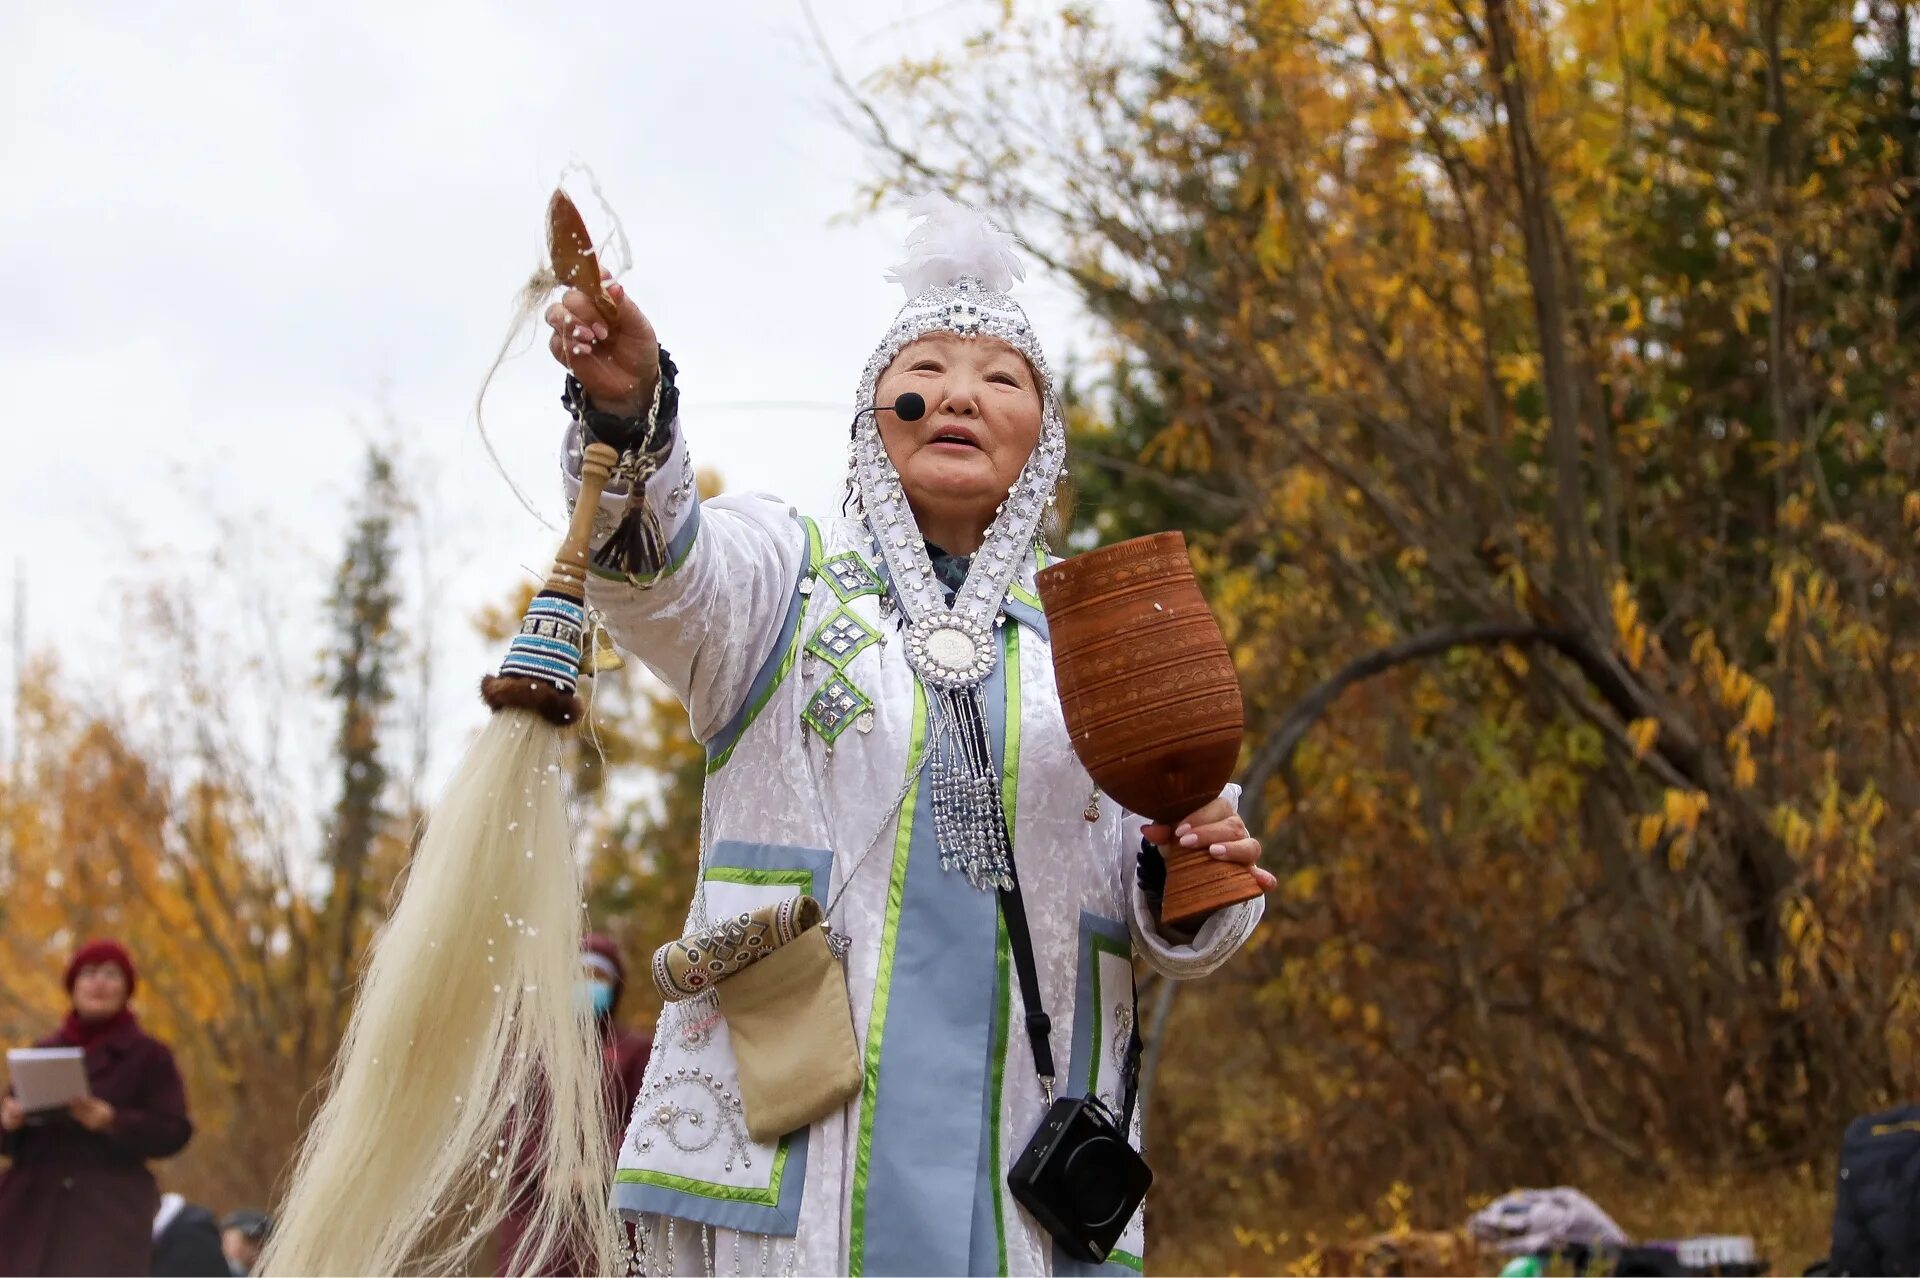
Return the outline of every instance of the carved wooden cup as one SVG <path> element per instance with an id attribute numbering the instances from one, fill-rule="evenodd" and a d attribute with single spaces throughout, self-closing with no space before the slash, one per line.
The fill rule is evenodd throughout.
<path id="1" fill-rule="evenodd" d="M 1128 540 L 1065 560 L 1038 573 L 1037 581 L 1051 634 L 1053 660 L 1062 708 L 1074 750 L 1100 789 L 1126 808 L 1159 823 L 1175 824 L 1219 795 L 1236 766 L 1243 733 L 1242 702 L 1237 677 L 1219 629 L 1198 586 L 1179 531 Z M 1167 849 L 1167 880 L 1161 916 L 1176 925 L 1199 919 L 1219 908 L 1262 895 L 1249 867 L 1216 861 L 1202 849 Z"/>

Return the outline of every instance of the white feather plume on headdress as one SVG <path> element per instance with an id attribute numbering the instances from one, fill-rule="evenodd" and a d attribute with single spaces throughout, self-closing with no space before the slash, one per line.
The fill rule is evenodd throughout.
<path id="1" fill-rule="evenodd" d="M 958 202 L 943 193 L 935 192 L 919 196 L 909 205 L 909 214 L 922 222 L 907 238 L 908 259 L 892 268 L 887 280 L 902 284 L 910 300 L 929 289 L 954 283 L 965 276 L 977 277 L 989 290 L 1004 293 L 1025 276 L 1025 268 L 1016 251 L 1018 242 L 1013 235 L 999 228 L 981 212 Z"/>

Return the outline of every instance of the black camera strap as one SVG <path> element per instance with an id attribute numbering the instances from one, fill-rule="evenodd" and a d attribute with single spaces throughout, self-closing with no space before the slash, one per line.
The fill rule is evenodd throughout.
<path id="1" fill-rule="evenodd" d="M 1051 1022 L 1038 995 L 1038 983 L 1027 920 L 1017 872 L 1009 857 L 1009 871 L 1013 886 L 999 890 L 1001 910 L 1007 925 L 1014 963 L 1025 1009 L 1025 1023 L 1035 1065 L 1049 1105 L 1052 1101 L 1055 1070 L 1050 1043 Z"/>
<path id="2" fill-rule="evenodd" d="M 1035 1066 L 1048 1106 L 1054 1101 L 1055 1066 L 1050 1043 L 1051 1022 L 1042 1003 L 1026 914 L 1014 857 L 1009 856 L 1009 871 L 1013 886 L 998 892 L 1025 1009 L 1025 1023 Z M 1142 1045 L 1138 1022 L 1137 987 L 1133 994 L 1133 1015 L 1123 1068 L 1124 1096 L 1119 1126 L 1123 1134 L 1130 1130 L 1136 1095 Z M 1089 1044 L 1090 1051 L 1098 1052 L 1098 1044 Z"/>
<path id="3" fill-rule="evenodd" d="M 1049 1108 L 1053 1104 L 1056 1070 L 1050 1042 L 1051 1021 L 1043 1006 L 1011 833 L 1006 825 L 1004 812 L 996 804 L 995 819 L 1000 823 L 1004 844 L 1008 850 L 1008 872 L 1011 886 L 998 892 L 1002 914 L 1005 919 L 1025 1012 L 1025 1024 L 1035 1066 Z M 1133 991 L 1133 1015 L 1123 1067 L 1124 1097 L 1119 1127 L 1124 1135 L 1130 1131 L 1137 1090 L 1142 1044 L 1138 1021 L 1137 986 Z M 963 714 L 960 730 L 968 734 L 981 757 L 993 757 L 984 722 L 977 711 Z M 1090 1051 L 1098 1052 L 1098 1044 L 1089 1044 Z M 1130 963 L 1129 980 L 1134 982 Z"/>

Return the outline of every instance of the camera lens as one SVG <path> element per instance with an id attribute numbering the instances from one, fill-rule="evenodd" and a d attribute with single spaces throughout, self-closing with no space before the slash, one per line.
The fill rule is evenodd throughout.
<path id="1" fill-rule="evenodd" d="M 1102 1136 L 1087 1140 L 1072 1151 L 1061 1170 L 1061 1180 L 1084 1228 L 1100 1228 L 1114 1224 L 1126 1209 L 1129 1195 L 1127 1185 L 1113 1172 L 1123 1152 L 1117 1139 Z"/>

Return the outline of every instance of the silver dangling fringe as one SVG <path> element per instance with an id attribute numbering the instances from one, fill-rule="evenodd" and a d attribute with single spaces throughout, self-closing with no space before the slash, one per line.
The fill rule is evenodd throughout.
<path id="1" fill-rule="evenodd" d="M 1013 886 L 999 776 L 987 741 L 983 691 L 978 684 L 963 688 L 928 688 L 932 753 L 930 766 L 931 804 L 943 871 L 958 868 L 973 886 L 984 891 L 1008 890 Z"/>
<path id="2" fill-rule="evenodd" d="M 627 1225 L 622 1229 L 627 1272 L 631 1278 L 650 1278 L 653 1270 L 651 1236 L 652 1223 L 647 1219 L 642 1218 Z"/>

